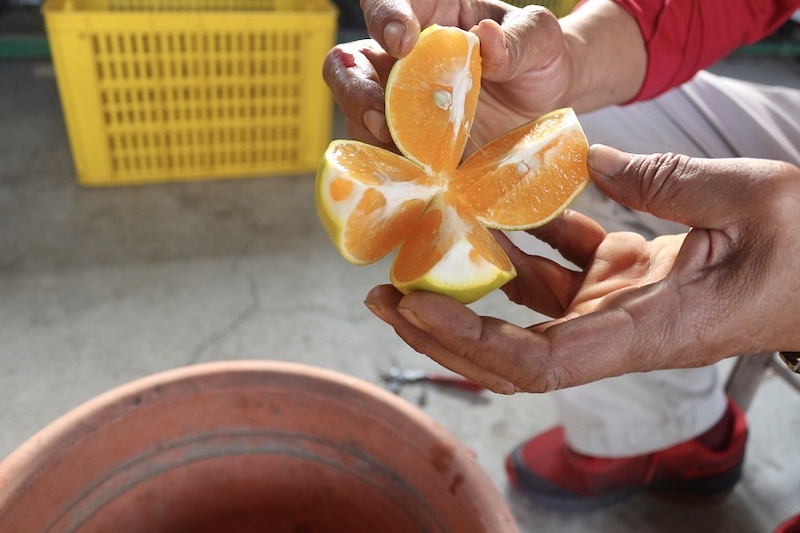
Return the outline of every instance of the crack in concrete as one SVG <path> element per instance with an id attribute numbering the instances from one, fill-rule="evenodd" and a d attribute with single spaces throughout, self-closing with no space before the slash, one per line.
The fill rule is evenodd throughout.
<path id="1" fill-rule="evenodd" d="M 340 309 L 335 309 L 330 307 L 316 306 L 305 304 L 299 304 L 297 305 L 289 305 L 270 307 L 262 309 L 263 314 L 267 317 L 276 316 L 285 316 L 294 314 L 313 315 L 319 316 L 334 321 L 347 323 L 359 320 L 363 317 L 366 321 L 370 316 L 365 313 L 350 313 L 344 312 Z"/>
<path id="2" fill-rule="evenodd" d="M 251 277 L 247 276 L 250 288 L 250 294 L 251 298 L 247 305 L 233 317 L 230 322 L 218 330 L 213 332 L 197 345 L 193 351 L 188 364 L 197 364 L 206 351 L 213 345 L 222 341 L 249 319 L 260 309 L 261 305 L 257 282 Z"/>

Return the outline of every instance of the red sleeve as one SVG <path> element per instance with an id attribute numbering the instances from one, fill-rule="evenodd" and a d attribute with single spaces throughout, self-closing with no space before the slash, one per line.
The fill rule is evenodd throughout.
<path id="1" fill-rule="evenodd" d="M 777 30 L 800 6 L 799 0 L 614 0 L 634 17 L 639 26 L 646 45 L 648 56 L 648 67 L 643 85 L 634 101 L 652 98 L 691 79 L 695 73 L 721 59 L 742 45 L 756 42 Z"/>

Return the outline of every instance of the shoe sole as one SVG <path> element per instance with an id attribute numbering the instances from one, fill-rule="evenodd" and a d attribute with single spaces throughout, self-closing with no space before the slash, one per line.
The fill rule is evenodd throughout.
<path id="1" fill-rule="evenodd" d="M 694 479 L 669 482 L 660 482 L 645 486 L 637 487 L 611 492 L 596 496 L 578 495 L 569 492 L 540 478 L 517 466 L 521 461 L 516 450 L 506 458 L 506 467 L 512 487 L 519 494 L 534 503 L 555 510 L 574 513 L 589 512 L 618 503 L 635 495 L 643 492 L 666 500 L 695 505 L 711 505 L 720 503 L 726 500 L 741 477 L 743 460 L 729 470 L 717 475 Z"/>
<path id="2" fill-rule="evenodd" d="M 632 489 L 628 491 L 618 492 L 606 494 L 600 497 L 583 497 L 569 498 L 561 496 L 551 495 L 535 492 L 527 492 L 523 489 L 518 487 L 514 487 L 517 493 L 524 497 L 526 501 L 550 509 L 566 513 L 588 513 L 614 505 L 628 499 L 641 491 L 637 489 Z"/>
<path id="3" fill-rule="evenodd" d="M 589 512 L 618 503 L 641 491 L 641 488 L 633 488 L 595 496 L 576 495 L 531 474 L 525 469 L 516 467 L 521 461 L 519 448 L 506 457 L 506 468 L 512 488 L 520 495 L 532 503 L 558 511 L 574 513 Z"/>
<path id="4" fill-rule="evenodd" d="M 741 478 L 743 467 L 743 459 L 734 467 L 718 475 L 694 479 L 689 482 L 658 482 L 645 488 L 648 493 L 659 498 L 687 504 L 705 505 L 722 503 L 727 499 Z"/>

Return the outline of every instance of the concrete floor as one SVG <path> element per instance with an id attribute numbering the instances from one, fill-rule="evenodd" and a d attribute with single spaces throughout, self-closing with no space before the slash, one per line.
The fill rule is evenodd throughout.
<path id="1" fill-rule="evenodd" d="M 0 356 L 0 457 L 4 457 L 38 430 L 74 406 L 124 382 L 170 368 L 207 361 L 245 358 L 291 360 L 333 369 L 379 383 L 378 373 L 395 361 L 406 367 L 437 367 L 409 349 L 362 305 L 368 288 L 387 280 L 387 263 L 357 269 L 340 258 L 320 226 L 313 203 L 313 175 L 302 175 L 126 188 L 88 189 L 76 185 L 52 70 L 47 62 L 0 62 Z M 726 504 L 705 508 L 685 507 L 640 496 L 612 508 L 585 515 L 568 515 L 531 507 L 511 494 L 507 495 L 522 532 L 765 532 L 799 510 L 800 472 L 792 453 L 800 425 L 800 397 L 777 378 L 767 377 L 749 410 L 752 437 L 743 480 Z M 471 396 L 414 385 L 401 393 L 413 403 L 426 391 L 425 411 L 475 452 L 495 484 L 508 493 L 501 462 L 511 446 L 559 421 L 547 395 Z M 800 67 L 793 61 L 737 60 L 722 65 L 736 75 L 800 85 Z M 535 320 L 527 311 L 508 304 L 498 293 L 475 305 L 478 310 L 526 325 Z M 338 114 L 335 136 L 344 136 Z M 731 367 L 727 361 L 719 366 L 724 373 Z"/>

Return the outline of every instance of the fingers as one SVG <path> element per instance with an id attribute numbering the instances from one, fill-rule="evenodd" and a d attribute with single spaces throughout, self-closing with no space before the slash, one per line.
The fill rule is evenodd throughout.
<path id="1" fill-rule="evenodd" d="M 679 322 L 694 337 L 693 352 L 719 356 L 774 349 L 774 340 L 784 332 L 797 330 L 781 322 L 792 305 L 796 276 L 792 250 L 797 246 L 796 214 L 800 194 L 798 188 L 800 173 L 796 167 L 783 162 L 742 158 L 713 160 L 691 158 L 674 154 L 632 155 L 601 146 L 593 146 L 590 152 L 589 164 L 593 179 L 612 198 L 628 206 L 693 227 L 686 237 L 667 280 L 681 296 Z M 681 332 L 671 337 L 679 341 L 686 335 Z"/>
<path id="2" fill-rule="evenodd" d="M 772 194 L 772 188 L 758 187 L 762 178 L 782 173 L 786 165 L 780 162 L 748 159 L 702 159 L 674 154 L 633 155 L 600 145 L 590 147 L 589 168 L 593 180 L 609 197 L 633 209 L 648 212 L 658 217 L 693 227 L 721 229 L 740 220 L 745 213 L 752 213 L 755 208 L 764 209 L 763 203 L 770 201 L 763 196 Z"/>
<path id="3" fill-rule="evenodd" d="M 585 268 L 594 255 L 595 251 L 605 238 L 606 234 L 601 225 L 589 217 L 580 213 L 568 209 L 553 221 L 539 228 L 528 230 L 528 232 L 557 250 L 563 257 L 580 268 Z"/>
<path id="4" fill-rule="evenodd" d="M 413 292 L 398 300 L 394 297 L 386 298 L 382 288 L 377 288 L 369 295 L 370 308 L 382 319 L 393 326 L 406 343 L 419 352 L 427 355 L 444 366 L 498 393 L 510 394 L 518 391 L 543 392 L 581 384 L 598 379 L 604 375 L 615 375 L 638 369 L 647 360 L 630 358 L 633 335 L 633 321 L 623 312 L 609 311 L 585 321 L 581 318 L 561 323 L 538 333 L 492 318 L 478 316 L 466 306 L 444 296 L 425 292 Z"/>
<path id="5" fill-rule="evenodd" d="M 712 350 L 697 350 L 695 344 L 699 324 L 677 319 L 681 300 L 675 289 L 665 282 L 625 292 L 612 308 L 568 320 L 555 321 L 548 327 L 525 329 L 497 319 L 478 316 L 466 306 L 444 296 L 423 292 L 414 292 L 403 297 L 398 293 L 389 297 L 383 292 L 388 288 L 375 288 L 368 298 L 368 306 L 381 318 L 392 326 L 408 345 L 446 367 L 496 392 L 508 394 L 516 392 L 543 392 L 575 386 L 626 373 L 666 368 L 692 367 L 716 362 L 722 356 Z"/>
<path id="6" fill-rule="evenodd" d="M 348 134 L 353 138 L 367 143 L 390 147 L 392 142 L 384 116 L 384 87 L 390 71 L 396 60 L 407 55 L 418 40 L 422 20 L 425 26 L 435 22 L 444 25 L 459 25 L 465 29 L 472 28 L 482 40 L 481 48 L 484 59 L 484 76 L 499 81 L 509 80 L 530 67 L 530 59 L 548 60 L 541 50 L 547 50 L 554 31 L 560 31 L 557 20 L 549 11 L 536 7 L 522 10 L 498 3 L 476 2 L 455 7 L 441 2 L 418 2 L 413 9 L 409 0 L 362 0 L 361 5 L 369 32 L 373 39 L 341 44 L 333 48 L 326 58 L 323 69 L 323 76 L 345 117 Z M 533 35 L 537 36 L 533 43 L 535 50 L 524 41 Z"/>
<path id="7" fill-rule="evenodd" d="M 495 238 L 514 264 L 518 274 L 515 278 L 504 285 L 501 289 L 511 301 L 528 307 L 535 311 L 550 317 L 558 317 L 563 315 L 573 298 L 582 278 L 582 273 L 567 269 L 549 259 L 534 255 L 529 255 L 514 245 L 506 235 L 500 232 L 494 232 Z"/>
<path id="8" fill-rule="evenodd" d="M 533 310 L 550 317 L 562 317 L 573 299 L 583 280 L 584 274 L 564 267 L 546 258 L 527 254 L 512 243 L 508 237 L 501 232 L 494 232 L 495 238 L 516 267 L 519 275 L 501 288 L 511 301 L 529 307 Z M 567 210 L 561 216 L 544 226 L 528 232 L 554 248 L 566 259 L 584 270 L 593 258 L 597 249 L 605 239 L 606 233 L 600 225 L 590 218 L 575 211 Z"/>
<path id="9" fill-rule="evenodd" d="M 484 19 L 502 20 L 509 14 L 520 10 L 500 2 L 478 1 L 460 2 L 397 0 L 361 0 L 361 6 L 369 33 L 384 49 L 396 58 L 405 57 L 416 43 L 421 30 L 435 23 L 444 26 L 457 26 L 467 31 Z"/>
<path id="10" fill-rule="evenodd" d="M 492 391 L 503 394 L 513 394 L 516 390 L 512 383 L 484 370 L 481 366 L 473 363 L 441 345 L 439 340 L 423 329 L 416 326 L 417 321 L 413 311 L 401 303 L 405 297 L 391 285 L 383 285 L 373 288 L 365 299 L 365 303 L 370 310 L 382 320 L 394 328 L 396 332 L 406 343 L 417 351 L 428 356 L 443 366 L 455 372 Z M 461 305 L 454 301 L 440 295 L 432 295 L 457 305 Z M 471 311 L 464 307 L 468 312 L 466 316 L 467 320 L 474 319 L 477 315 L 470 317 Z"/>
<path id="11" fill-rule="evenodd" d="M 323 77 L 330 89 L 334 99 L 341 109 L 345 117 L 349 134 L 352 138 L 373 144 L 384 145 L 391 143 L 391 139 L 385 119 L 384 110 L 384 82 L 395 60 L 378 48 L 377 44 L 369 40 L 363 40 L 336 46 L 327 55 L 323 65 Z"/>
<path id="12" fill-rule="evenodd" d="M 477 374 L 468 377 L 493 391 L 508 394 L 516 392 L 517 388 L 514 384 L 522 370 L 536 373 L 536 368 L 525 361 L 527 351 L 545 348 L 542 338 L 533 336 L 523 329 L 503 321 L 487 317 L 480 317 L 469 308 L 449 298 L 436 294 L 424 292 L 412 292 L 401 300 L 398 309 L 401 314 L 420 331 L 423 331 L 436 341 L 440 349 L 427 355 L 451 369 L 454 361 L 458 361 L 472 369 L 478 369 Z M 542 346 L 535 347 L 530 345 L 538 341 Z"/>
<path id="13" fill-rule="evenodd" d="M 398 0 L 390 2 L 383 0 L 361 0 L 361 6 L 370 36 L 378 42 L 382 48 L 397 58 L 403 57 L 408 54 L 417 41 L 421 28 L 417 18 L 408 1 Z"/>

